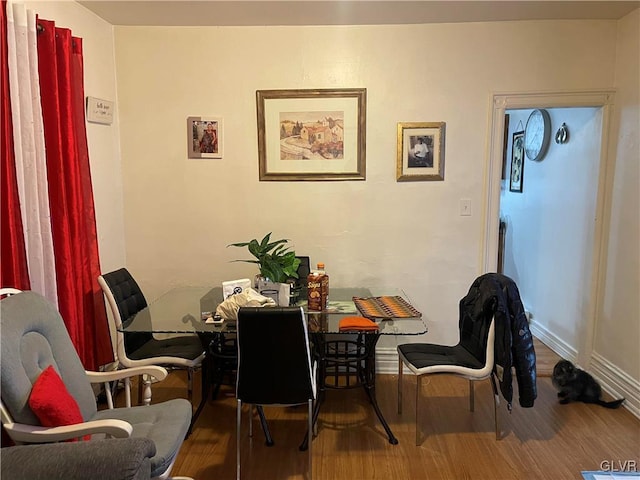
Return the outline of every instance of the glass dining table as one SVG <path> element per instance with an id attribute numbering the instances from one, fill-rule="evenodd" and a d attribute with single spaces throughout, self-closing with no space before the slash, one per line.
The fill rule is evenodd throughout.
<path id="1" fill-rule="evenodd" d="M 363 387 L 391 444 L 398 443 L 378 405 L 375 390 L 376 363 L 375 348 L 381 336 L 405 336 L 420 335 L 427 332 L 427 328 L 419 312 L 412 308 L 405 293 L 397 289 L 331 288 L 328 309 L 321 311 L 308 311 L 306 299 L 297 303 L 304 309 L 308 322 L 308 328 L 313 354 L 318 363 L 318 397 L 314 407 L 313 422 L 315 426 L 327 390 L 348 388 Z M 207 322 L 206 318 L 213 314 L 223 299 L 222 287 L 188 287 L 176 287 L 160 296 L 122 325 L 122 332 L 151 332 L 155 334 L 199 334 L 209 358 L 203 362 L 201 400 L 192 419 L 192 427 L 206 404 L 212 385 L 211 374 L 215 368 L 216 355 L 209 355 L 213 344 L 221 345 L 220 339 L 235 335 L 236 321 L 224 320 L 220 323 Z M 366 309 L 363 314 L 361 302 L 379 299 L 396 299 L 411 308 L 401 312 L 392 309 L 372 313 Z M 340 329 L 342 319 L 354 316 L 364 316 L 373 320 L 378 328 L 374 330 L 358 331 Z M 301 445 L 301 449 L 306 449 L 308 436 Z M 262 417 L 266 436 L 268 431 Z"/>

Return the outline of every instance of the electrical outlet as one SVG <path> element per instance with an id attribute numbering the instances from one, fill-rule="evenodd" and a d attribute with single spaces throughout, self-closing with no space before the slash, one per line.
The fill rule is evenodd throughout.
<path id="1" fill-rule="evenodd" d="M 459 205 L 460 215 L 461 216 L 471 216 L 471 203 L 470 199 L 466 198 L 462 198 L 464 199 L 460 199 Z"/>

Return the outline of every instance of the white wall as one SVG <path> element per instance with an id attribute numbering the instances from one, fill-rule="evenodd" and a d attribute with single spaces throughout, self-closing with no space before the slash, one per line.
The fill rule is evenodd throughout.
<path id="1" fill-rule="evenodd" d="M 458 302 L 480 271 L 480 244 L 484 220 L 482 207 L 490 93 L 498 91 L 594 88 L 613 84 L 616 22 L 525 22 L 351 27 L 268 27 L 182 28 L 116 27 L 116 51 L 120 105 L 128 265 L 152 298 L 173 285 L 188 283 L 219 283 L 223 280 L 252 275 L 255 270 L 248 264 L 228 263 L 242 253 L 224 246 L 273 231 L 275 236 L 291 238 L 298 252 L 310 255 L 312 262 L 325 261 L 333 285 L 395 286 L 404 288 L 430 323 L 429 341 L 453 343 L 457 340 Z M 279 88 L 334 88 L 367 87 L 367 180 L 363 182 L 258 182 L 255 90 Z M 396 123 L 410 121 L 446 121 L 445 182 L 396 183 Z M 186 154 L 186 117 L 192 115 L 221 115 L 225 121 L 224 160 L 188 160 Z M 459 199 L 471 198 L 472 217 L 459 216 Z M 574 55 L 557 59 L 558 42 Z"/>
<path id="2" fill-rule="evenodd" d="M 640 377 L 640 355 L 638 347 L 640 343 L 640 216 L 638 212 L 640 201 L 640 145 L 639 141 L 640 129 L 640 10 L 635 10 L 619 22 L 616 55 L 615 85 L 618 89 L 616 107 L 616 127 L 611 138 L 609 153 L 616 161 L 615 175 L 609 181 L 613 182 L 611 203 L 610 234 L 606 251 L 606 292 L 595 333 L 594 350 L 603 363 L 609 362 L 618 366 L 637 382 Z M 636 400 L 640 403 L 640 392 L 636 391 Z"/>
<path id="3" fill-rule="evenodd" d="M 551 143 L 543 161 L 535 162 L 525 158 L 522 193 L 509 191 L 509 178 L 513 133 L 524 129 L 531 110 L 510 110 L 507 178 L 503 183 L 501 202 L 501 218 L 507 223 L 505 243 L 504 273 L 514 279 L 518 285 L 524 305 L 531 313 L 536 326 L 543 329 L 568 351 L 574 354 L 582 348 L 583 334 L 589 323 L 588 302 L 592 275 L 596 198 L 597 194 L 602 122 L 601 110 L 594 108 L 566 108 L 562 109 L 547 109 L 551 118 Z M 569 143 L 557 145 L 552 138 L 564 121 L 569 129 Z"/>
<path id="4" fill-rule="evenodd" d="M 122 173 L 120 157 L 119 130 L 116 105 L 116 113 L 113 125 L 101 125 L 87 122 L 87 134 L 95 204 L 101 266 L 106 271 L 123 266 L 126 261 L 122 195 Z M 25 6 L 38 14 L 40 18 L 55 21 L 57 26 L 72 29 L 73 35 L 83 38 L 84 78 L 85 96 L 91 96 L 111 101 L 117 102 L 113 30 L 112 26 L 75 2 L 69 1 L 25 1 Z"/>
<path id="5" fill-rule="evenodd" d="M 617 87 L 617 121 L 612 133 L 610 152 L 616 159 L 610 235 L 606 254 L 607 288 L 594 338 L 596 352 L 620 367 L 636 382 L 640 377 L 638 357 L 638 130 L 638 10 L 620 21 L 553 21 L 365 27 L 123 28 L 113 28 L 75 2 L 24 2 L 40 14 L 84 38 L 85 94 L 118 102 L 113 126 L 87 124 L 103 270 L 128 265 L 152 299 L 173 285 L 211 283 L 253 274 L 252 266 L 228 261 L 240 257 L 240 251 L 223 247 L 228 243 L 252 238 L 273 230 L 275 236 L 291 238 L 298 252 L 326 264 L 334 285 L 403 286 L 423 312 L 430 328 L 428 341 L 455 342 L 458 301 L 480 270 L 482 228 L 486 222 L 482 208 L 491 93 Z M 368 91 L 367 138 L 367 180 L 363 182 L 258 182 L 255 90 L 273 88 L 336 88 L 365 86 Z M 445 182 L 395 183 L 396 123 L 410 121 L 447 121 Z M 187 160 L 185 118 L 190 115 L 221 115 L 225 122 L 225 158 L 221 160 Z M 459 198 L 472 199 L 472 217 L 459 217 Z M 121 166 L 118 131 L 122 137 Z"/>

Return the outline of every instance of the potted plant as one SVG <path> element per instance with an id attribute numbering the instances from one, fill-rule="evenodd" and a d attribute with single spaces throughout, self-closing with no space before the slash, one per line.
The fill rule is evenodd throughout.
<path id="1" fill-rule="evenodd" d="M 237 261 L 259 264 L 260 274 L 266 280 L 277 283 L 285 283 L 291 278 L 298 278 L 297 271 L 300 261 L 296 256 L 294 251 L 287 246 L 288 240 L 286 239 L 271 241 L 271 231 L 260 241 L 253 239 L 248 242 L 233 243 L 226 246 L 243 247 L 248 247 L 249 252 L 255 257 L 255 260 L 234 260 Z"/>

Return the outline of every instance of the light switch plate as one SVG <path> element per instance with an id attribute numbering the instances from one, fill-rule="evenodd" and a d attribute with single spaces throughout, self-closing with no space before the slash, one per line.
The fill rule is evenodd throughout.
<path id="1" fill-rule="evenodd" d="M 459 204 L 460 216 L 471 216 L 471 203 L 470 199 L 466 198 L 461 198 Z"/>

